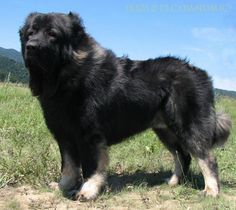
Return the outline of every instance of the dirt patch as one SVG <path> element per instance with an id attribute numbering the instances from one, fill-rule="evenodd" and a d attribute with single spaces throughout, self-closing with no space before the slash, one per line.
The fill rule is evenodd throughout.
<path id="1" fill-rule="evenodd" d="M 20 209 L 24 210 L 31 209 L 68 209 L 67 203 L 62 201 L 60 197 L 55 194 L 55 192 L 41 192 L 32 188 L 33 187 L 25 186 L 21 186 L 23 187 L 16 188 L 10 187 L 6 187 L 0 190 L 0 195 L 1 199 L 0 204 L 0 209 Z"/>
<path id="2" fill-rule="evenodd" d="M 32 209 L 63 210 L 67 210 L 104 209 L 124 210 L 133 209 L 173 209 L 173 204 L 175 209 L 181 209 L 176 207 L 180 206 L 179 205 L 177 200 L 171 200 L 161 201 L 159 198 L 159 192 L 154 190 L 146 193 L 130 192 L 125 192 L 111 196 L 100 196 L 97 201 L 85 203 L 82 203 L 78 201 L 72 201 L 62 197 L 58 191 L 48 192 L 44 192 L 34 189 L 29 186 L 24 186 L 16 188 L 7 187 L 0 189 L 0 210 L 25 210 Z M 156 199 L 153 199 L 154 192 L 156 195 Z"/>
<path id="3" fill-rule="evenodd" d="M 82 203 L 78 201 L 74 201 L 64 198 L 58 190 L 49 191 L 51 190 L 37 190 L 30 186 L 22 186 L 17 188 L 7 187 L 0 189 L 0 210 L 66 210 L 82 210 L 105 209 L 109 210 L 150 209 L 157 210 L 161 209 L 165 210 L 192 209 L 233 209 L 236 204 L 236 197 L 232 194 L 223 194 L 220 200 L 216 199 L 212 199 L 208 200 L 203 198 L 200 199 L 196 196 L 189 197 L 187 192 L 183 192 L 181 187 L 175 189 L 164 187 L 165 188 L 155 187 L 138 191 L 136 191 L 130 187 L 129 187 L 124 191 L 116 193 L 105 193 L 99 196 L 97 200 L 93 202 Z"/>

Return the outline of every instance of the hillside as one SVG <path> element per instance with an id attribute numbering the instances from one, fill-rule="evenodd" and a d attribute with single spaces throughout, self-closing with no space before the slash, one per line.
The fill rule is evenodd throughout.
<path id="1" fill-rule="evenodd" d="M 21 53 L 14 49 L 7 49 L 0 47 L 0 55 L 8 58 L 20 63 L 23 63 L 23 59 Z"/>
<path id="2" fill-rule="evenodd" d="M 221 96 L 227 96 L 233 98 L 235 98 L 236 100 L 236 91 L 231 91 L 219 89 L 215 88 L 215 94 Z"/>
<path id="3" fill-rule="evenodd" d="M 27 83 L 28 81 L 28 74 L 25 68 L 23 63 L 23 59 L 21 53 L 14 49 L 7 49 L 0 47 L 0 81 L 7 81 L 15 83 Z"/>
<path id="4" fill-rule="evenodd" d="M 24 64 L 20 62 L 15 62 L 17 61 L 8 58 L 4 56 L 0 55 L 0 81 L 7 81 L 15 83 L 27 83 L 28 81 L 28 74 L 25 67 L 24 68 Z"/>

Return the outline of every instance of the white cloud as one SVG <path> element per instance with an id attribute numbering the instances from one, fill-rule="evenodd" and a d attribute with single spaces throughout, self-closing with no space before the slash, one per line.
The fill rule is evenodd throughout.
<path id="1" fill-rule="evenodd" d="M 236 91 L 236 77 L 234 78 L 221 78 L 217 76 L 213 77 L 214 88 L 215 87 L 221 89 L 227 90 L 231 90 Z"/>
<path id="2" fill-rule="evenodd" d="M 207 27 L 196 27 L 192 29 L 192 33 L 195 38 L 197 38 L 204 39 L 208 41 L 221 42 L 236 42 L 236 29 L 231 27 L 227 28 L 223 28 Z"/>

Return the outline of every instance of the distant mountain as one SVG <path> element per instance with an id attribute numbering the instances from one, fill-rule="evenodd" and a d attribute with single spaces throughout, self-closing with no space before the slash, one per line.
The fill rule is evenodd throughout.
<path id="1" fill-rule="evenodd" d="M 8 58 L 20 63 L 24 63 L 23 62 L 22 54 L 18 51 L 14 49 L 7 49 L 0 47 L 0 55 Z"/>
<path id="2" fill-rule="evenodd" d="M 17 83 L 27 83 L 28 81 L 28 75 L 27 71 L 22 62 L 17 62 L 14 60 L 4 56 L 0 55 L 0 81 L 7 81 Z"/>
<path id="3" fill-rule="evenodd" d="M 229 97 L 234 98 L 236 99 L 236 91 L 231 91 L 219 89 L 215 88 L 215 93 L 217 97 L 217 95 L 221 96 L 225 96 Z"/>

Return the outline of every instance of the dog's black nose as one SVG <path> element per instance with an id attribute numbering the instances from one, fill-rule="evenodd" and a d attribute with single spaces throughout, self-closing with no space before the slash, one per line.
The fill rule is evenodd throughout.
<path id="1" fill-rule="evenodd" d="M 35 51 L 36 50 L 38 46 L 37 47 L 37 43 L 33 42 L 29 42 L 28 44 L 27 42 L 26 49 L 29 51 Z"/>

